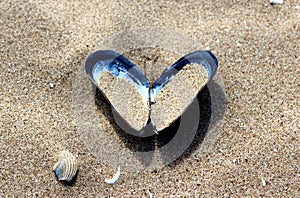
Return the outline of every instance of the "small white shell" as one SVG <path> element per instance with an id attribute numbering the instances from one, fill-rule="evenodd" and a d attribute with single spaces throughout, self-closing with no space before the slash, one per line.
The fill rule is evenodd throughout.
<path id="1" fill-rule="evenodd" d="M 78 165 L 77 160 L 73 154 L 72 154 L 68 151 L 64 151 L 58 156 L 60 156 L 59 161 L 54 165 L 53 170 L 56 176 L 59 181 L 65 181 L 70 182 L 74 177 L 77 173 L 78 169 Z"/>
<path id="2" fill-rule="evenodd" d="M 120 175 L 120 166 L 119 166 L 117 171 L 113 177 L 114 178 L 109 179 L 105 179 L 105 182 L 108 184 L 113 184 L 119 179 Z"/>
<path id="3" fill-rule="evenodd" d="M 283 0 L 270 0 L 270 3 L 273 4 L 283 4 L 284 3 Z"/>

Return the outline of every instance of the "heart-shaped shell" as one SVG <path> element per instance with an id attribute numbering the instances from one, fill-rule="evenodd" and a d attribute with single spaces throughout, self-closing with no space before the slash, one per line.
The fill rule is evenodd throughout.
<path id="1" fill-rule="evenodd" d="M 180 117 L 187 108 L 194 100 L 199 92 L 216 73 L 218 66 L 218 61 L 214 54 L 206 50 L 201 50 L 195 51 L 184 56 L 177 61 L 171 66 L 167 68 L 151 87 L 145 75 L 139 69 L 139 68 L 122 55 L 109 50 L 99 50 L 90 55 L 85 62 L 85 69 L 92 81 L 99 89 L 111 104 L 115 110 L 131 128 L 138 132 L 142 131 L 150 121 L 157 131 L 161 131 L 171 125 L 174 121 Z"/>
<path id="2" fill-rule="evenodd" d="M 54 165 L 53 170 L 56 176 L 59 181 L 65 181 L 69 182 L 74 178 L 77 173 L 78 169 L 78 163 L 76 157 L 68 151 L 64 151 L 58 156 L 60 157 L 58 162 Z"/>

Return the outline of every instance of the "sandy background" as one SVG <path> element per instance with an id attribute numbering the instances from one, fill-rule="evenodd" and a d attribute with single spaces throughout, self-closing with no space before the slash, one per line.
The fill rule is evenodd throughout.
<path id="1" fill-rule="evenodd" d="M 35 1 L 0 1 L 0 135 L 0 196 L 21 197 L 19 196 L 56 197 L 134 196 L 147 197 L 150 191 L 154 197 L 173 196 L 235 197 L 250 196 L 296 197 L 300 194 L 300 123 L 300 87 L 299 77 L 300 71 L 299 49 L 300 31 L 300 1 L 287 1 L 282 5 L 271 6 L 267 0 L 255 1 L 202 1 L 196 2 L 186 1 L 125 1 L 121 2 L 99 1 L 46 1 L 42 3 Z M 182 33 L 196 37 L 200 41 L 203 48 L 209 47 L 219 59 L 219 72 L 223 77 L 228 102 L 221 136 L 215 144 L 211 153 L 205 155 L 189 154 L 166 167 L 157 171 L 132 174 L 122 173 L 119 182 L 112 186 L 104 183 L 104 179 L 111 176 L 116 171 L 99 160 L 89 152 L 80 139 L 73 122 L 72 100 L 74 71 L 94 48 L 98 41 L 127 28 L 143 27 L 154 26 L 172 28 Z M 57 182 L 52 170 L 57 154 L 67 148 L 80 159 L 80 171 L 76 182 L 70 187 Z M 50 89 L 50 83 L 54 83 L 56 88 Z"/>

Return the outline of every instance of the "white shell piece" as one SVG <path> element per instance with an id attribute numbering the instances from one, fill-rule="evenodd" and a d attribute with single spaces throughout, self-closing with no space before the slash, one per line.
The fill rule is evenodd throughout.
<path id="1" fill-rule="evenodd" d="M 153 197 L 151 192 L 147 189 L 147 190 L 149 197 L 150 198 L 152 198 Z"/>
<path id="2" fill-rule="evenodd" d="M 113 177 L 114 178 L 109 179 L 105 179 L 105 182 L 108 184 L 113 184 L 119 179 L 120 175 L 120 166 L 119 166 L 117 171 Z"/>
<path id="3" fill-rule="evenodd" d="M 270 0 L 270 3 L 273 4 L 283 4 L 283 0 Z"/>
<path id="4" fill-rule="evenodd" d="M 64 151 L 58 156 L 60 156 L 59 161 L 54 165 L 53 170 L 59 181 L 65 181 L 69 182 L 73 179 L 76 174 L 78 170 L 78 163 L 76 157 L 68 151 Z"/>

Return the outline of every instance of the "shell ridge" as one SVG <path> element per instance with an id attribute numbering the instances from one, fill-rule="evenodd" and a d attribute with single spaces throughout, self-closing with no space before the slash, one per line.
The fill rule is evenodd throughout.
<path id="1" fill-rule="evenodd" d="M 78 165 L 76 157 L 73 155 L 68 151 L 63 151 L 59 156 L 59 161 L 53 166 L 53 170 L 56 176 L 59 181 L 66 181 L 68 182 L 72 180 L 76 174 L 78 169 Z"/>

